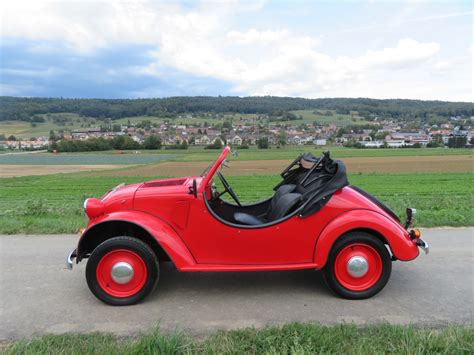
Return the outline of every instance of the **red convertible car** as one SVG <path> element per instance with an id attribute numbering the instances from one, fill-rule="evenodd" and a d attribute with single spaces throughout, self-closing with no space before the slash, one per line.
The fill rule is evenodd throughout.
<path id="1" fill-rule="evenodd" d="M 159 280 L 160 262 L 171 261 L 180 272 L 264 271 L 279 270 L 322 269 L 328 285 L 335 293 L 345 298 L 360 299 L 371 297 L 383 289 L 390 277 L 392 260 L 408 261 L 418 257 L 420 247 L 428 253 L 428 244 L 421 239 L 419 230 L 408 230 L 415 210 L 407 209 L 407 221 L 402 225 L 398 217 L 386 206 L 375 198 L 359 188 L 349 185 L 343 163 L 330 158 L 328 152 L 317 158 L 309 154 L 300 155 L 281 173 L 282 181 L 275 187 L 273 196 L 254 204 L 243 204 L 221 172 L 231 148 L 226 147 L 215 162 L 199 176 L 150 181 L 138 184 L 120 185 L 105 194 L 101 199 L 89 198 L 83 204 L 90 222 L 81 234 L 77 247 L 68 256 L 68 267 L 88 257 L 86 277 L 89 288 L 96 297 L 110 305 L 128 305 L 140 301 L 154 290 Z M 227 193 L 234 202 L 230 204 L 221 197 Z M 217 178 L 221 181 L 218 185 L 213 181 Z"/>

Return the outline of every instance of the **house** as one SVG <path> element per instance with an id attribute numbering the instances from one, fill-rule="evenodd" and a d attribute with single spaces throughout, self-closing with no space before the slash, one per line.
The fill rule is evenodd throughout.
<path id="1" fill-rule="evenodd" d="M 236 135 L 230 139 L 230 143 L 233 145 L 238 146 L 242 145 L 243 140 L 240 136 Z"/>
<path id="2" fill-rule="evenodd" d="M 210 144 L 210 140 L 208 136 L 206 135 L 202 135 L 204 136 L 197 137 L 196 136 L 194 145 L 208 145 Z"/>
<path id="3" fill-rule="evenodd" d="M 367 148 L 380 148 L 384 146 L 384 142 L 380 141 L 360 141 L 359 144 L 364 147 Z"/>
<path id="4" fill-rule="evenodd" d="M 318 146 L 323 146 L 327 145 L 327 140 L 325 139 L 316 139 L 313 141 L 313 145 L 314 144 Z"/>

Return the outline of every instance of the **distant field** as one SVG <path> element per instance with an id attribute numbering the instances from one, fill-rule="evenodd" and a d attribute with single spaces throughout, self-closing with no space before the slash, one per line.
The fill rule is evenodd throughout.
<path id="1" fill-rule="evenodd" d="M 403 156 L 381 157 L 356 157 L 340 158 L 344 162 L 350 174 L 363 173 L 421 173 L 432 172 L 436 173 L 443 172 L 472 172 L 473 168 L 474 160 L 472 156 L 464 155 L 457 155 L 455 156 Z M 174 177 L 175 176 L 188 176 L 200 174 L 209 164 L 209 160 L 205 161 L 191 161 L 186 163 L 179 161 L 166 161 L 156 164 L 150 164 L 137 166 L 132 169 L 121 170 L 118 172 L 115 170 L 104 170 L 93 173 L 94 176 L 115 176 L 118 174 L 129 177 L 138 176 L 150 176 L 157 175 Z M 283 169 L 292 161 L 290 160 L 243 160 L 238 159 L 230 161 L 230 170 L 225 170 L 226 174 L 239 176 L 256 175 L 273 175 L 278 176 Z M 0 177 L 4 174 L 0 173 Z"/>
<path id="2" fill-rule="evenodd" d="M 240 149 L 236 147 L 238 155 L 237 160 L 288 160 L 292 161 L 298 155 L 306 152 L 310 152 L 314 155 L 318 156 L 324 151 L 330 151 L 332 157 L 336 158 L 357 157 L 380 157 L 403 156 L 424 156 L 447 155 L 472 155 L 474 150 L 468 149 L 418 148 L 388 149 L 362 149 L 339 147 L 291 146 L 287 146 L 280 149 L 273 147 L 270 149 L 259 149 L 255 147 L 248 149 Z M 191 147 L 187 152 L 173 151 L 175 155 L 175 160 L 182 161 L 211 161 L 217 157 L 220 152 L 219 150 L 207 150 L 200 147 Z M 228 159 L 234 159 L 230 154 Z"/>
<path id="3" fill-rule="evenodd" d="M 291 111 L 298 116 L 302 116 L 303 120 L 297 120 L 291 121 L 288 123 L 297 124 L 304 123 L 308 124 L 312 124 L 316 121 L 319 125 L 334 124 L 340 127 L 351 125 L 371 124 L 375 123 L 366 120 L 356 115 L 338 114 L 333 111 L 329 111 L 333 114 L 329 115 L 323 114 L 324 115 L 315 114 L 315 110 L 296 110 L 298 111 Z M 320 110 L 317 112 L 321 112 L 325 112 L 325 110 Z"/>
<path id="4" fill-rule="evenodd" d="M 27 139 L 40 136 L 48 136 L 51 130 L 57 131 L 62 130 L 67 131 L 89 127 L 98 127 L 103 121 L 94 118 L 84 117 L 74 113 L 66 113 L 60 113 L 44 114 L 38 115 L 47 121 L 43 123 L 36 123 L 36 126 L 32 126 L 30 122 L 22 121 L 0 121 L 0 134 L 13 135 Z M 226 114 L 221 113 L 213 117 L 201 115 L 196 115 L 194 118 L 189 115 L 182 115 L 182 117 L 170 118 L 154 116 L 141 116 L 127 117 L 111 121 L 111 123 L 122 124 L 139 124 L 143 121 L 149 121 L 155 124 L 161 124 L 167 121 L 174 124 L 181 125 L 202 125 L 206 124 L 211 125 L 221 124 L 226 120 L 230 120 L 235 124 L 256 122 L 258 115 L 254 114 L 226 113 Z M 257 122 L 275 124 L 280 123 L 285 124 L 298 125 L 302 123 L 311 124 L 315 121 L 321 124 L 329 124 L 333 123 L 341 127 L 349 125 L 353 125 L 371 123 L 358 116 L 344 115 L 340 115 L 332 111 L 332 115 L 320 114 L 315 114 L 313 110 L 291 111 L 298 116 L 302 116 L 302 119 L 290 121 L 276 122 L 269 122 L 265 119 Z M 62 125 L 57 118 L 64 118 L 66 122 Z"/>
<path id="5" fill-rule="evenodd" d="M 155 163 L 173 158 L 175 156 L 171 154 L 114 154 L 92 153 L 87 154 L 75 153 L 63 153 L 59 154 L 45 153 L 39 153 L 35 154 L 22 154 L 0 155 L 0 168 L 2 164 L 15 165 L 86 165 L 103 165 L 101 164 L 114 165 L 145 164 Z"/>
<path id="6" fill-rule="evenodd" d="M 191 115 L 182 115 L 182 117 L 171 118 L 173 119 L 163 117 L 151 116 L 143 116 L 127 117 L 116 120 L 114 120 L 114 124 L 115 123 L 127 124 L 129 122 L 132 124 L 138 124 L 145 120 L 151 121 L 152 123 L 161 124 L 167 121 L 174 124 L 179 125 L 187 125 L 206 124 L 213 125 L 217 124 L 222 123 L 226 120 L 232 120 L 233 124 L 237 124 L 245 122 L 250 122 L 257 118 L 258 115 L 254 114 L 248 114 L 230 113 L 228 114 L 219 114 L 214 117 L 208 117 L 201 115 L 196 115 L 195 117 L 191 117 Z"/>
<path id="7" fill-rule="evenodd" d="M 69 113 L 59 113 L 61 114 L 39 115 L 47 121 L 43 123 L 36 123 L 36 127 L 33 127 L 30 122 L 20 121 L 0 121 L 0 134 L 4 134 L 7 136 L 12 135 L 26 139 L 33 137 L 45 136 L 49 136 L 50 130 L 58 131 L 61 130 L 70 130 L 79 129 L 88 124 L 95 121 L 95 119 L 82 117 L 77 114 Z M 54 122 L 54 117 L 61 116 L 68 120 L 67 124 L 63 125 Z M 91 125 L 95 127 L 95 124 Z"/>
<path id="8" fill-rule="evenodd" d="M 95 173 L 69 174 L 0 179 L 0 198 L 2 205 L 0 212 L 0 233 L 61 233 L 74 232 L 83 227 L 86 221 L 82 208 L 82 203 L 86 197 L 101 197 L 106 191 L 122 182 L 128 183 L 139 182 L 157 178 L 157 176 L 138 176 L 132 177 L 120 176 L 120 170 L 113 176 L 94 176 Z M 363 188 L 377 196 L 402 215 L 406 207 L 414 207 L 418 209 L 416 224 L 424 227 L 443 226 L 474 226 L 473 201 L 474 186 L 472 174 L 468 173 L 362 174 L 350 174 L 350 182 Z M 239 197 L 245 202 L 256 201 L 272 194 L 272 187 L 278 183 L 279 179 L 276 175 L 264 176 L 232 176 L 228 178 Z"/>

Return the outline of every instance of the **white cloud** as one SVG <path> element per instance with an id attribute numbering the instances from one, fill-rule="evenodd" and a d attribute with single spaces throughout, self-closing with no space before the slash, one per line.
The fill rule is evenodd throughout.
<path id="1" fill-rule="evenodd" d="M 53 3 L 37 1 L 15 1 L 2 5 L 2 36 L 40 40 L 57 40 L 65 42 L 78 53 L 92 55 L 96 49 L 120 43 L 148 44 L 156 48 L 151 54 L 150 62 L 147 66 L 127 68 L 124 72 L 161 76 L 168 66 L 194 75 L 219 79 L 232 83 L 236 93 L 255 95 L 280 95 L 313 97 L 338 96 L 406 97 L 407 90 L 395 91 L 404 86 L 406 81 L 399 79 L 423 70 L 422 64 L 430 63 L 433 70 L 448 71 L 446 61 L 436 60 L 441 46 L 434 42 L 422 42 L 409 38 L 403 38 L 382 48 L 363 51 L 362 54 L 347 56 L 332 56 L 321 50 L 319 38 L 294 31 L 284 26 L 268 29 L 236 29 L 232 21 L 236 13 L 261 10 L 263 2 L 203 2 L 193 7 L 186 7 L 167 2 L 143 0 L 132 2 L 105 1 L 93 2 L 64 1 Z M 420 89 L 413 89 L 409 95 L 418 95 Z M 47 50 L 47 46 L 38 45 L 39 50 Z M 386 85 L 388 78 L 397 82 Z M 401 70 L 399 76 L 392 74 Z"/>

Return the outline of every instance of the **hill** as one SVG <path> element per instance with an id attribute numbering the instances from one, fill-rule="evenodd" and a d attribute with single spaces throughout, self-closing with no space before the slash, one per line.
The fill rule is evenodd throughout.
<path id="1" fill-rule="evenodd" d="M 114 120 L 126 117 L 147 116 L 174 118 L 181 114 L 200 113 L 227 113 L 232 112 L 244 114 L 259 114 L 278 115 L 282 112 L 301 110 L 332 110 L 339 114 L 348 114 L 355 111 L 359 116 L 369 118 L 378 115 L 404 120 L 415 118 L 422 119 L 432 116 L 448 117 L 453 116 L 469 117 L 474 115 L 474 107 L 472 103 L 466 102 L 451 102 L 395 99 L 383 100 L 364 98 L 332 98 L 312 99 L 268 96 L 260 97 L 210 97 L 206 96 L 194 97 L 177 97 L 146 99 L 80 99 L 4 97 L 0 98 L 0 121 L 12 121 L 43 122 L 42 114 L 67 113 L 76 114 L 82 117 L 88 117 L 95 118 L 100 120 L 110 118 Z"/>

